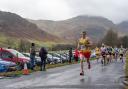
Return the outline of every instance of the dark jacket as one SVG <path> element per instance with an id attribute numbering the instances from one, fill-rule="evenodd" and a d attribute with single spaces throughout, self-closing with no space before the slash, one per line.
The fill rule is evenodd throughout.
<path id="1" fill-rule="evenodd" d="M 47 51 L 43 46 L 40 50 L 39 55 L 41 58 L 42 59 L 46 59 L 47 57 L 48 52 Z"/>
<path id="2" fill-rule="evenodd" d="M 69 56 L 72 57 L 72 48 L 70 48 L 69 51 Z"/>
<path id="3" fill-rule="evenodd" d="M 35 56 L 36 55 L 35 46 L 32 46 L 30 50 L 30 54 Z"/>

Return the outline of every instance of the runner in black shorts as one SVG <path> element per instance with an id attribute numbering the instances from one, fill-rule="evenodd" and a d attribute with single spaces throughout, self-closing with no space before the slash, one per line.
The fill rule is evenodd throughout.
<path id="1" fill-rule="evenodd" d="M 112 47 L 108 46 L 107 50 L 109 55 L 108 63 L 109 62 L 111 62 L 112 58 Z"/>
<path id="2" fill-rule="evenodd" d="M 124 49 L 122 45 L 121 46 L 120 50 L 119 48 L 120 60 L 122 60 L 123 63 L 123 59 Z"/>
<path id="3" fill-rule="evenodd" d="M 105 63 L 106 55 L 106 48 L 104 44 L 102 44 L 101 50 L 102 60 L 101 58 L 101 63 L 105 65 L 106 61 Z"/>
<path id="4" fill-rule="evenodd" d="M 114 57 L 115 61 L 117 61 L 119 52 L 118 48 L 115 46 L 114 51 Z"/>

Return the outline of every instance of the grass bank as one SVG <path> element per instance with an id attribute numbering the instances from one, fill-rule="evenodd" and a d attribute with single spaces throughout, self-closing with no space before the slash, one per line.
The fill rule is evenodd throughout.
<path id="1" fill-rule="evenodd" d="M 0 73 L 0 76 L 4 76 L 8 77 L 13 76 L 19 76 L 23 75 L 22 71 L 14 71 L 10 72 L 6 72 Z M 54 68 L 68 65 L 74 64 L 74 62 L 72 63 L 68 64 L 70 63 L 65 63 L 51 64 L 47 64 L 46 69 Z M 40 71 L 40 67 L 38 66 L 36 66 L 34 71 L 33 71 L 29 69 L 30 74 L 31 73 L 35 72 Z"/>
<path id="2" fill-rule="evenodd" d="M 80 61 L 76 62 L 72 61 L 72 63 L 67 63 L 69 62 L 64 63 L 52 64 L 48 64 L 46 65 L 46 69 L 49 69 L 63 66 L 74 64 L 80 63 Z M 23 75 L 22 71 L 13 71 L 11 72 L 6 72 L 0 73 L 0 76 L 10 77 L 13 76 L 19 76 Z M 35 72 L 40 71 L 40 67 L 38 66 L 36 66 L 34 71 L 33 71 L 29 69 L 30 74 L 31 73 Z M 91 58 L 91 60 L 95 60 L 95 58 Z"/>

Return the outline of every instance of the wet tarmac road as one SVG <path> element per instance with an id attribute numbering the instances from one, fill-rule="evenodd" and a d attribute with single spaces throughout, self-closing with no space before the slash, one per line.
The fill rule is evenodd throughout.
<path id="1" fill-rule="evenodd" d="M 81 76 L 79 75 L 80 69 L 80 64 L 76 64 L 67 66 L 61 67 L 56 68 L 47 70 L 47 72 L 37 72 L 30 75 L 24 76 L 18 78 L 10 79 L 1 79 L 0 82 L 0 89 L 124 89 L 124 86 L 121 81 L 120 77 L 125 75 L 124 74 L 123 65 L 125 64 L 118 61 L 119 62 L 114 62 L 105 66 L 102 66 L 101 64 L 94 61 L 92 61 L 91 64 L 92 64 L 92 68 L 90 69 L 91 70 L 87 69 L 87 65 L 85 62 L 85 76 Z"/>

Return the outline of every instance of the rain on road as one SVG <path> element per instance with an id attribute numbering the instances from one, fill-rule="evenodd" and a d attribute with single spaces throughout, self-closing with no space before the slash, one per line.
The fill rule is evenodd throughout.
<path id="1" fill-rule="evenodd" d="M 105 66 L 101 65 L 100 61 L 98 64 L 96 61 L 92 61 L 91 64 L 92 64 L 92 68 L 90 69 L 91 70 L 87 69 L 87 65 L 85 62 L 85 68 L 84 66 L 85 72 L 85 76 L 81 76 L 79 75 L 80 69 L 80 64 L 75 64 L 61 67 L 50 69 L 45 72 L 37 72 L 30 75 L 24 76 L 18 78 L 10 79 L 1 79 L 0 82 L 0 89 L 124 89 L 123 86 L 122 81 L 121 83 L 120 77 L 124 75 L 124 68 L 123 70 L 124 63 L 120 62 L 121 61 L 115 62 L 113 62 Z"/>

